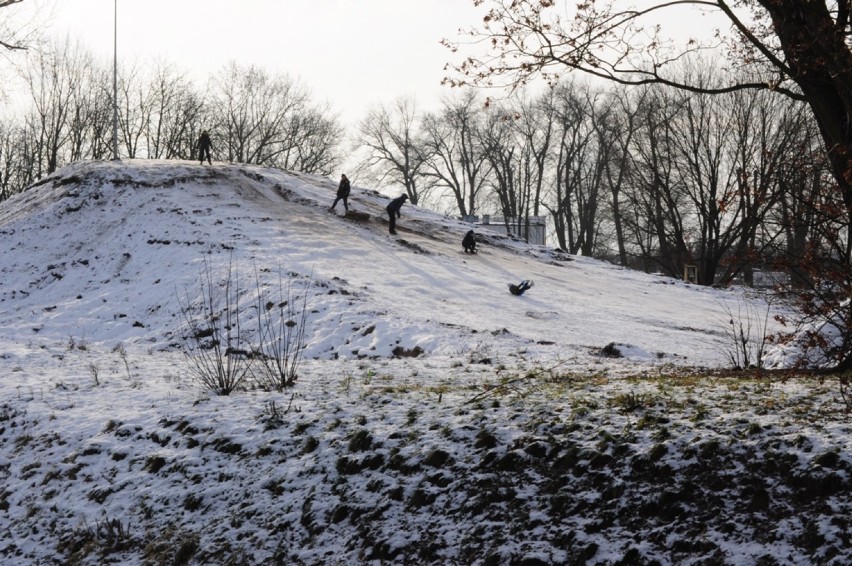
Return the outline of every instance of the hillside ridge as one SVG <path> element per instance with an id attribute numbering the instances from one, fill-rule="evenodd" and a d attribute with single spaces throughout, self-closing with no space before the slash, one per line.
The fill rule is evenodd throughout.
<path id="1" fill-rule="evenodd" d="M 355 186 L 350 208 L 370 215 L 367 222 L 352 221 L 328 210 L 337 187 L 330 179 L 247 165 L 200 166 L 185 162 L 132 160 L 117 162 L 80 162 L 59 170 L 28 191 L 0 204 L 0 234 L 7 244 L 0 253 L 0 273 L 5 283 L 0 295 L 0 331 L 5 339 L 76 339 L 108 344 L 119 342 L 157 348 L 173 348 L 181 317 L 178 298 L 195 288 L 205 268 L 218 275 L 237 268 L 249 281 L 259 273 L 282 274 L 312 283 L 310 327 L 305 354 L 316 358 L 392 356 L 395 348 L 419 348 L 428 355 L 443 355 L 478 343 L 503 351 L 523 351 L 532 355 L 593 363 L 602 348 L 614 341 L 646 362 L 719 365 L 724 359 L 724 330 L 718 325 L 724 301 L 734 300 L 729 292 L 694 287 L 670 279 L 638 273 L 494 233 L 478 232 L 482 254 L 467 256 L 461 250 L 461 238 L 471 225 L 409 204 L 403 207 L 398 237 L 389 236 L 384 208 L 389 198 L 376 191 Z M 521 298 L 508 295 L 506 284 L 532 278 L 537 286 Z"/>

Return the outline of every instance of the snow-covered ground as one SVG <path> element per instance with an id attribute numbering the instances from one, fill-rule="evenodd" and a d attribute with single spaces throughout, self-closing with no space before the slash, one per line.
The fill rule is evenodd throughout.
<path id="1" fill-rule="evenodd" d="M 652 276 L 492 234 L 480 233 L 479 255 L 465 255 L 460 242 L 469 225 L 406 204 L 395 237 L 387 233 L 384 195 L 355 185 L 349 207 L 370 216 L 364 222 L 328 212 L 337 185 L 328 179 L 248 166 L 158 161 L 75 163 L 0 205 L 0 511 L 0 559 L 3 563 L 242 564 L 468 563 L 475 564 L 755 564 L 848 563 L 852 558 L 848 527 L 850 471 L 848 428 L 831 382 L 744 378 L 723 374 L 733 343 L 728 331 L 731 314 L 744 313 L 755 324 L 768 311 L 759 298 Z M 213 395 L 194 381 L 182 349 L 186 308 L 208 275 L 216 288 L 229 273 L 240 284 L 248 327 L 252 327 L 252 291 L 285 281 L 297 293 L 308 288 L 302 357 L 295 387 L 276 393 L 250 387 L 226 397 Z M 520 298 L 509 294 L 506 284 L 532 278 L 536 285 Z"/>
<path id="2" fill-rule="evenodd" d="M 133 161 L 80 164 L 66 168 L 40 186 L 5 203 L 0 214 L 4 245 L 0 257 L 3 286 L 0 296 L 0 338 L 8 341 L 75 340 L 107 346 L 119 343 L 161 349 L 167 346 L 180 318 L 177 297 L 195 289 L 209 259 L 215 276 L 224 275 L 231 261 L 249 287 L 253 286 L 255 270 L 294 273 L 314 280 L 306 357 L 352 359 L 365 356 L 387 357 L 396 346 L 421 347 L 431 356 L 455 355 L 483 342 L 505 354 L 525 351 L 528 358 L 563 359 L 578 367 L 598 366 L 597 351 L 611 342 L 625 343 L 632 360 L 715 366 L 726 362 L 725 304 L 735 308 L 737 296 L 660 277 L 651 277 L 601 262 L 534 247 L 503 237 L 481 233 L 480 255 L 464 255 L 460 242 L 469 225 L 407 205 L 403 207 L 398 238 L 387 234 L 385 196 L 355 187 L 351 208 L 371 214 L 368 223 L 351 222 L 328 212 L 336 187 L 326 179 L 242 166 L 201 167 L 173 162 Z M 506 284 L 532 278 L 536 287 L 519 299 L 508 294 Z M 357 330 L 375 325 L 375 330 L 366 336 Z"/>

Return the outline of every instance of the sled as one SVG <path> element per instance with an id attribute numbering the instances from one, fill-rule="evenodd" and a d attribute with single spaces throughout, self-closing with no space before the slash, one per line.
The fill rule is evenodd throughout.
<path id="1" fill-rule="evenodd" d="M 349 210 L 345 213 L 344 218 L 350 220 L 360 222 L 367 222 L 369 219 L 369 213 Z"/>

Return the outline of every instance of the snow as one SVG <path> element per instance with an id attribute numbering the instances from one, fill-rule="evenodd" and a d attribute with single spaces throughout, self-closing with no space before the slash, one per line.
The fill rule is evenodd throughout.
<path id="1" fill-rule="evenodd" d="M 661 362 L 716 366 L 725 362 L 723 328 L 716 319 L 731 294 L 648 276 L 585 258 L 574 257 L 489 234 L 482 253 L 472 258 L 461 253 L 460 241 L 468 225 L 406 204 L 399 239 L 388 236 L 379 221 L 386 198 L 372 191 L 356 191 L 353 207 L 371 214 L 373 221 L 365 225 L 344 221 L 324 210 L 334 198 L 334 185 L 325 179 L 257 168 L 224 165 L 206 169 L 172 162 L 134 161 L 76 164 L 59 173 L 65 179 L 87 178 L 82 185 L 70 183 L 51 189 L 51 181 L 6 203 L 1 218 L 6 245 L 2 253 L 3 290 L 0 299 L 3 339 L 37 335 L 47 340 L 72 337 L 96 344 L 147 344 L 161 349 L 175 328 L 160 321 L 179 318 L 178 295 L 188 288 L 194 290 L 205 258 L 214 263 L 214 272 L 223 272 L 232 260 L 250 286 L 255 268 L 297 273 L 325 286 L 309 298 L 316 315 L 305 356 L 350 358 L 367 352 L 385 358 L 396 345 L 422 347 L 432 355 L 447 355 L 470 345 L 469 335 L 506 330 L 499 340 L 487 339 L 488 344 L 502 351 L 527 350 L 529 356 L 564 357 L 588 365 L 596 350 L 614 341 L 625 344 L 628 358 L 660 358 Z M 506 284 L 524 278 L 535 279 L 536 287 L 522 298 L 507 297 Z M 377 324 L 374 334 L 359 336 L 353 329 Z"/>
<path id="2" fill-rule="evenodd" d="M 761 297 L 744 296 L 740 289 L 708 289 L 496 235 L 481 233 L 477 256 L 463 254 L 460 241 L 470 225 L 406 204 L 398 221 L 399 236 L 389 236 L 384 208 L 390 197 L 364 187 L 353 186 L 350 208 L 370 215 L 366 223 L 328 212 L 337 183 L 318 177 L 243 165 L 200 166 L 186 161 L 83 162 L 65 167 L 30 190 L 0 204 L 0 561 L 7 563 L 696 563 L 714 557 L 729 563 L 846 563 L 851 558 L 845 527 L 825 514 L 849 515 L 850 437 L 831 383 L 807 379 L 754 381 L 724 374 L 729 362 L 728 314 L 747 299 L 762 312 Z M 247 327 L 253 327 L 252 293 L 284 282 L 302 298 L 307 288 L 304 348 L 295 386 L 280 393 L 251 389 L 219 397 L 195 382 L 180 350 L 187 332 L 181 301 L 192 300 L 206 274 L 218 285 L 229 272 L 239 277 Z M 767 485 L 747 484 L 755 460 L 779 461 L 759 474 Z M 508 293 L 507 284 L 531 278 L 536 286 L 519 298 Z M 811 493 L 814 507 L 785 501 L 784 493 Z M 696 542 L 707 498 L 716 515 Z M 638 484 L 616 476 L 624 465 L 642 477 Z M 702 475 L 720 461 L 719 480 Z M 683 500 L 656 500 L 669 489 Z"/>

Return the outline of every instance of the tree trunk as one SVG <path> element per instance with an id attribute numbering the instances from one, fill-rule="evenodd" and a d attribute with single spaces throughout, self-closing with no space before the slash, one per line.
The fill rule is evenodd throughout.
<path id="1" fill-rule="evenodd" d="M 836 25 L 825 3 L 799 0 L 758 0 L 772 18 L 773 26 L 792 72 L 792 78 L 799 85 L 815 117 L 825 144 L 834 175 L 845 205 L 847 219 L 852 217 L 852 113 L 852 53 L 846 44 L 844 35 L 846 24 Z"/>

